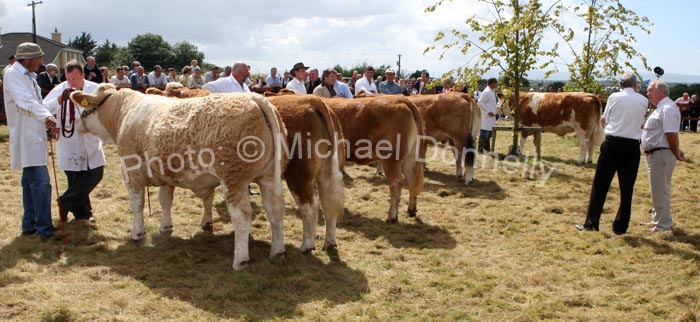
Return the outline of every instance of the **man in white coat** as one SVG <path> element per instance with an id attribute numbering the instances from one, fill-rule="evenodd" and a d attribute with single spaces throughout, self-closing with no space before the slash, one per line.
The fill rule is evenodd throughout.
<path id="1" fill-rule="evenodd" d="M 303 64 L 304 63 L 299 62 L 294 65 L 291 71 L 294 78 L 289 82 L 287 84 L 285 88 L 289 90 L 293 91 L 298 95 L 307 95 L 307 90 L 305 84 L 308 75 L 307 72 L 308 67 Z"/>
<path id="2" fill-rule="evenodd" d="M 67 90 L 72 89 L 94 94 L 99 84 L 84 79 L 83 67 L 74 60 L 67 63 L 65 67 L 66 80 L 55 87 L 44 99 L 44 104 L 53 114 L 58 116 L 58 126 L 59 130 L 56 154 L 58 161 L 58 167 L 65 172 L 68 184 L 67 190 L 59 197 L 60 212 L 61 219 L 66 221 L 68 212 L 72 213 L 76 220 L 80 220 L 93 227 L 96 223 L 93 213 L 89 195 L 103 177 L 103 171 L 105 160 L 102 143 L 99 138 L 89 133 L 81 133 L 75 130 L 75 124 L 84 108 L 77 106 L 69 99 Z"/>
<path id="3" fill-rule="evenodd" d="M 33 43 L 21 43 L 16 50 L 17 61 L 4 73 L 4 101 L 9 131 L 10 143 L 11 166 L 13 170 L 23 169 L 21 182 L 24 212 L 22 220 L 22 235 L 31 235 L 36 233 L 44 241 L 55 238 L 51 215 L 51 188 L 47 165 L 48 154 L 47 129 L 55 133 L 56 125 L 56 120 L 50 112 L 43 105 L 40 88 L 37 83 L 35 74 L 42 62 L 43 51 L 39 46 Z"/>
<path id="4" fill-rule="evenodd" d="M 213 93 L 221 93 L 244 92 L 251 92 L 245 81 L 249 76 L 249 70 L 247 64 L 243 62 L 236 62 L 233 67 L 231 76 L 227 77 L 221 77 L 214 81 L 205 84 L 202 88 L 203 90 L 207 90 Z"/>
<path id="5" fill-rule="evenodd" d="M 490 78 L 487 83 L 487 86 L 481 94 L 478 100 L 478 104 L 482 115 L 482 121 L 479 139 L 479 144 L 478 148 L 479 152 L 490 151 L 490 147 L 489 140 L 492 134 L 493 128 L 496 122 L 497 104 L 497 97 L 495 91 L 494 91 L 498 85 L 498 82 L 496 78 Z"/>

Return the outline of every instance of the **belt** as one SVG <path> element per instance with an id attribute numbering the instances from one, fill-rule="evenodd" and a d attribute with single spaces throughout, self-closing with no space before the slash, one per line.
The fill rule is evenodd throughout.
<path id="1" fill-rule="evenodd" d="M 650 155 L 654 153 L 655 152 L 662 150 L 666 150 L 670 148 L 664 147 L 656 147 L 658 148 L 649 149 L 651 150 L 646 150 L 645 153 L 646 155 Z"/>
<path id="2" fill-rule="evenodd" d="M 641 141 L 637 139 L 633 139 L 622 137 L 610 135 L 607 135 L 605 136 L 606 140 L 617 141 L 626 142 L 630 143 L 639 144 L 640 142 Z"/>

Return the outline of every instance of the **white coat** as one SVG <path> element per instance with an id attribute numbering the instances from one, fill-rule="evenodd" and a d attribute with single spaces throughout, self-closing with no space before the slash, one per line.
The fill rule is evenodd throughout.
<path id="1" fill-rule="evenodd" d="M 496 123 L 497 105 L 497 99 L 496 94 L 491 88 L 487 86 L 479 98 L 478 103 L 482 115 L 482 119 L 481 130 L 485 130 L 492 131 L 493 127 Z M 493 117 L 488 115 L 489 112 L 493 113 Z"/>
<path id="2" fill-rule="evenodd" d="M 4 73 L 4 101 L 9 131 L 10 141 L 11 170 L 19 170 L 26 167 L 39 166 L 46 166 L 48 157 L 48 142 L 45 124 L 46 118 L 53 115 L 42 104 L 41 92 L 36 80 L 36 74 L 27 70 L 17 61 Z"/>

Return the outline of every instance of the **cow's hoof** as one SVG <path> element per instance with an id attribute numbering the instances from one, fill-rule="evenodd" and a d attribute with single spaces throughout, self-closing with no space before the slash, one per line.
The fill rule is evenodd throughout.
<path id="1" fill-rule="evenodd" d="M 284 251 L 273 255 L 270 255 L 270 261 L 273 262 L 279 262 L 285 260 L 286 256 L 286 252 Z"/>
<path id="2" fill-rule="evenodd" d="M 249 266 L 249 260 L 245 260 L 238 263 L 238 264 L 234 262 L 232 267 L 234 268 L 232 269 L 239 271 L 245 269 Z"/>
<path id="3" fill-rule="evenodd" d="M 307 255 L 312 253 L 315 249 L 315 248 L 313 245 L 312 247 L 304 248 L 301 249 L 301 253 L 303 254 L 307 254 Z"/>
<path id="4" fill-rule="evenodd" d="M 393 217 L 395 218 L 388 218 L 386 221 L 387 224 L 397 224 L 398 222 L 398 217 Z"/>
<path id="5" fill-rule="evenodd" d="M 209 222 L 201 226 L 202 230 L 209 232 L 213 232 L 213 223 Z"/>
<path id="6" fill-rule="evenodd" d="M 417 209 L 415 208 L 411 209 L 410 207 L 407 212 L 408 212 L 408 216 L 412 218 L 416 217 L 417 213 Z"/>
<path id="7" fill-rule="evenodd" d="M 458 179 L 462 179 L 464 176 L 465 175 L 458 174 L 457 177 Z"/>
<path id="8" fill-rule="evenodd" d="M 329 244 L 324 244 L 323 249 L 323 251 L 329 251 L 333 250 L 337 248 L 337 244 L 335 243 L 327 243 Z"/>
<path id="9" fill-rule="evenodd" d="M 382 171 L 380 172 L 376 172 L 376 175 L 379 176 L 384 177 L 384 172 Z"/>
<path id="10" fill-rule="evenodd" d="M 163 227 L 159 230 L 161 235 L 169 237 L 172 235 L 173 231 L 174 230 L 172 225 L 164 227 Z"/>
<path id="11" fill-rule="evenodd" d="M 471 180 L 464 183 L 465 186 L 469 186 L 473 184 L 474 182 L 474 180 Z"/>

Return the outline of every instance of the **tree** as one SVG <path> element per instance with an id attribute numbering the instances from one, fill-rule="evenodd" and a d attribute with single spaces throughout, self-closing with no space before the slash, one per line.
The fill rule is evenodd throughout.
<path id="1" fill-rule="evenodd" d="M 118 66 L 131 66 L 132 63 L 135 59 L 133 55 L 131 53 L 128 47 L 117 47 L 117 49 L 114 56 L 114 64 Z"/>
<path id="2" fill-rule="evenodd" d="M 589 92 L 598 92 L 603 91 L 597 79 L 613 79 L 624 72 L 624 68 L 629 68 L 639 76 L 637 69 L 630 62 L 636 57 L 640 58 L 645 69 L 650 70 L 645 57 L 635 49 L 636 38 L 633 32 L 637 29 L 649 35 L 651 25 L 648 18 L 638 16 L 635 12 L 624 7 L 619 0 L 583 0 L 579 5 L 574 7 L 573 12 L 585 21 L 585 27 L 581 30 L 566 29 L 559 26 L 559 31 L 571 51 L 574 59 L 568 66 L 570 74 L 570 85 L 568 89 Z M 582 35 L 586 36 L 580 50 L 576 50 L 573 44 L 576 35 Z M 624 59 L 624 63 L 620 64 L 620 59 Z"/>
<path id="3" fill-rule="evenodd" d="M 176 68 L 178 70 L 183 67 L 190 65 L 191 59 L 196 59 L 203 66 L 204 54 L 198 50 L 197 46 L 185 40 L 183 40 L 173 45 L 172 49 L 173 53 L 172 61 L 168 62 L 168 66 Z"/>
<path id="4" fill-rule="evenodd" d="M 678 84 L 670 86 L 669 91 L 669 98 L 673 99 L 674 100 L 680 97 L 682 97 L 683 93 L 688 92 L 690 93 L 689 88 L 686 84 Z"/>
<path id="5" fill-rule="evenodd" d="M 97 42 L 92 38 L 91 34 L 83 31 L 80 36 L 77 36 L 73 39 L 69 39 L 68 46 L 78 49 L 82 50 L 84 58 L 94 55 L 94 51 L 97 46 Z"/>
<path id="6" fill-rule="evenodd" d="M 112 43 L 107 39 L 96 49 L 95 54 L 95 58 L 98 64 L 105 66 L 116 66 L 115 59 L 118 53 L 119 49 L 116 44 Z"/>
<path id="7" fill-rule="evenodd" d="M 486 18 L 478 18 L 474 16 L 467 18 L 465 22 L 470 31 L 463 31 L 455 28 L 448 32 L 453 36 L 451 40 L 441 46 L 442 52 L 439 56 L 441 60 L 449 49 L 457 48 L 466 56 L 474 46 L 478 52 L 473 58 L 479 57 L 471 66 L 459 67 L 452 71 L 459 78 L 464 78 L 473 89 L 481 76 L 493 68 L 501 69 L 501 74 L 511 80 L 514 101 L 519 102 L 519 88 L 523 85 L 522 80 L 526 78 L 528 71 L 534 68 L 545 70 L 553 63 L 553 59 L 557 56 L 557 45 L 548 51 L 540 49 L 544 31 L 551 26 L 559 29 L 558 19 L 563 8 L 561 1 L 557 1 L 545 10 L 539 0 L 528 0 L 522 5 L 519 0 L 478 0 L 489 8 L 493 16 Z M 513 143 L 509 154 L 517 154 L 518 148 L 520 113 L 519 104 L 514 104 L 514 116 Z M 424 52 L 437 49 L 437 44 L 446 39 L 447 34 L 442 31 L 437 33 L 434 46 L 428 47 Z M 433 5 L 426 8 L 426 12 L 433 12 L 440 6 L 444 4 L 445 0 L 440 0 Z M 470 35 L 472 32 L 478 34 L 478 38 L 473 41 Z M 554 71 L 546 71 L 545 78 L 549 75 Z M 467 59 L 468 64 L 472 59 Z"/>
<path id="8" fill-rule="evenodd" d="M 174 54 L 170 44 L 168 43 L 159 35 L 148 33 L 143 35 L 138 35 L 128 43 L 128 47 L 129 51 L 134 58 L 139 61 L 144 68 L 148 70 L 152 69 L 156 65 L 164 65 L 172 62 Z"/>

